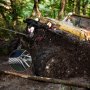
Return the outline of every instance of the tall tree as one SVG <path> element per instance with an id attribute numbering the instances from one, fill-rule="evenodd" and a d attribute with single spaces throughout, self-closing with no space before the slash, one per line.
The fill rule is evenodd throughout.
<path id="1" fill-rule="evenodd" d="M 9 2 L 4 1 L 4 3 L 1 2 L 2 6 L 1 6 L 0 12 L 6 24 L 7 28 L 11 28 L 14 29 L 15 24 L 16 25 L 15 21 L 16 21 L 18 15 L 17 15 L 17 10 L 16 10 L 17 8 L 16 8 L 16 1 L 15 0 L 11 0 Z M 10 7 L 10 9 L 8 9 Z M 10 20 L 10 18 L 12 19 Z M 3 0 L 2 1 L 3 1 Z M 8 8 L 7 7 L 8 7 Z M 11 23 L 10 23 L 11 22 Z"/>
<path id="2" fill-rule="evenodd" d="M 65 8 L 66 2 L 66 0 L 61 0 L 60 3 L 60 9 L 58 15 L 58 19 L 61 19 L 63 17 Z"/>
<path id="3" fill-rule="evenodd" d="M 80 4 L 81 0 L 76 0 L 76 2 L 75 13 L 80 15 Z"/>
<path id="4" fill-rule="evenodd" d="M 18 27 L 17 28 L 18 22 L 18 18 L 19 16 L 20 18 L 21 12 L 23 9 L 23 2 L 19 2 L 22 0 L 7 0 L 9 1 L 0 0 L 0 13 L 2 16 L 6 24 L 6 27 L 12 29 L 17 29 Z M 23 0 L 25 1 L 27 0 Z M 26 7 L 25 5 L 24 7 Z"/>
<path id="5" fill-rule="evenodd" d="M 8 3 L 2 0 L 0 0 L 0 13 L 2 16 L 2 17 L 4 20 L 7 28 L 10 28 L 10 25 L 7 17 L 6 17 L 8 12 L 9 12 L 11 8 L 8 4 Z"/>
<path id="6" fill-rule="evenodd" d="M 32 16 L 40 17 L 41 15 L 41 13 L 39 9 L 39 4 L 40 0 L 34 0 L 34 4 L 33 9 Z"/>
<path id="7" fill-rule="evenodd" d="M 67 6 L 66 10 L 69 12 L 74 12 L 74 5 L 75 7 L 74 2 L 76 0 L 68 0 L 67 5 Z M 68 7 L 68 10 L 67 9 Z"/>
<path id="8" fill-rule="evenodd" d="M 17 5 L 18 0 L 10 0 L 12 9 L 11 12 L 12 20 L 12 22 L 13 30 L 16 25 L 18 20 L 18 18 Z"/>
<path id="9" fill-rule="evenodd" d="M 82 0 L 82 11 L 83 15 L 86 15 L 86 10 L 89 0 Z"/>

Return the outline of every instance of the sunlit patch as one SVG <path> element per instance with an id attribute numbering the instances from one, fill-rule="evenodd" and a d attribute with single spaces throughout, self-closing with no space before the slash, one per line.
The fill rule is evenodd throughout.
<path id="1" fill-rule="evenodd" d="M 52 25 L 51 22 L 48 22 L 47 24 L 49 27 L 49 29 Z"/>
<path id="2" fill-rule="evenodd" d="M 28 27 L 28 32 L 30 37 L 33 37 L 34 36 L 34 32 L 35 28 L 33 27 Z"/>
<path id="3" fill-rule="evenodd" d="M 47 73 L 50 73 L 50 65 L 52 64 L 48 64 L 45 69 L 46 69 Z"/>
<path id="4" fill-rule="evenodd" d="M 70 16 L 74 14 L 71 12 L 67 14 L 69 15 L 67 16 Z"/>
<path id="5" fill-rule="evenodd" d="M 33 20 L 38 21 L 39 21 L 39 18 L 36 18 Z"/>
<path id="6" fill-rule="evenodd" d="M 70 73 L 69 69 L 68 72 L 67 70 L 68 74 Z"/>
<path id="7" fill-rule="evenodd" d="M 49 69 L 49 65 L 45 67 L 47 68 L 45 69 Z"/>
<path id="8" fill-rule="evenodd" d="M 35 28 L 33 27 L 29 27 L 28 30 L 28 32 L 33 33 Z"/>

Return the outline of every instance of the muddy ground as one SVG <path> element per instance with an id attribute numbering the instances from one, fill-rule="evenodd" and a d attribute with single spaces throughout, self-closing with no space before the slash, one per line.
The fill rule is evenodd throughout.
<path id="1" fill-rule="evenodd" d="M 32 49 L 33 52 L 32 53 L 33 60 L 34 64 L 35 70 L 36 75 L 52 77 L 57 78 L 61 78 L 65 79 L 74 77 L 88 77 L 89 79 L 90 75 L 90 44 L 86 42 L 77 42 L 79 41 L 75 38 L 71 38 L 73 37 L 71 36 L 67 34 L 67 36 L 64 32 L 64 34 L 56 35 L 55 33 L 47 32 L 46 31 L 46 35 L 44 40 L 38 43 L 38 45 L 34 48 L 35 50 Z"/>
<path id="2" fill-rule="evenodd" d="M 48 31 L 49 32 L 45 32 L 44 40 L 43 38 L 40 42 L 35 42 L 33 46 L 30 50 L 31 56 L 32 54 L 33 64 L 33 68 L 31 71 L 29 68 L 28 72 L 30 72 L 27 74 L 32 74 L 40 76 L 44 76 L 53 78 L 68 79 L 76 80 L 77 83 L 78 81 L 85 82 L 89 82 L 90 80 L 90 44 L 86 42 L 78 42 L 76 38 L 70 38 L 73 36 L 67 35 L 65 33 L 58 35 L 55 34 L 55 33 Z M 50 90 L 60 90 L 61 87 L 62 86 L 53 84 L 31 81 L 20 78 L 14 77 L 9 75 L 5 76 L 6 75 L 1 75 L 0 80 L 0 90 L 11 90 L 17 88 L 16 90 Z M 4 67 L 2 68 L 1 66 L 0 70 L 2 69 L 5 70 L 6 69 L 10 70 L 11 68 L 7 65 L 3 65 Z M 4 62 L 5 60 L 7 63 L 7 59 L 2 58 L 1 60 L 0 58 L 0 63 Z"/>

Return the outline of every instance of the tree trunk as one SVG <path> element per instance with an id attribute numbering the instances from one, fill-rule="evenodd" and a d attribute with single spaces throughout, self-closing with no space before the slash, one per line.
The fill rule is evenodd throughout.
<path id="1" fill-rule="evenodd" d="M 61 19 L 63 17 L 65 8 L 66 2 L 66 0 L 61 0 L 60 3 L 60 10 L 58 14 L 58 19 Z"/>
<path id="2" fill-rule="evenodd" d="M 11 4 L 11 8 L 12 8 L 11 12 L 12 18 L 12 24 L 11 22 L 12 29 L 17 30 L 18 29 L 17 24 L 18 26 L 18 18 L 17 7 L 16 9 L 18 1 L 16 0 L 10 0 Z"/>
<path id="3" fill-rule="evenodd" d="M 75 0 L 71 0 L 72 4 L 71 2 L 71 9 L 72 7 L 71 11 L 74 12 L 75 12 L 74 5 L 75 7 L 75 2 L 74 4 Z"/>
<path id="4" fill-rule="evenodd" d="M 73 11 L 75 14 L 75 12 L 76 0 L 73 0 Z"/>
<path id="5" fill-rule="evenodd" d="M 41 12 L 39 10 L 39 5 L 38 5 L 40 1 L 41 0 L 34 0 L 34 2 L 33 11 L 31 16 L 38 17 L 42 16 L 41 15 Z"/>
<path id="6" fill-rule="evenodd" d="M 84 1 L 86 0 L 83 0 L 82 7 L 82 11 L 83 15 L 86 15 L 86 9 L 88 2 L 88 0 Z"/>
<path id="7" fill-rule="evenodd" d="M 79 15 L 80 15 L 80 1 L 82 0 L 76 0 L 76 4 L 75 13 Z"/>
<path id="8" fill-rule="evenodd" d="M 6 18 L 5 14 L 3 13 L 5 12 L 1 12 L 1 14 L 5 22 L 6 26 L 6 27 L 10 29 L 11 28 L 10 24 Z"/>

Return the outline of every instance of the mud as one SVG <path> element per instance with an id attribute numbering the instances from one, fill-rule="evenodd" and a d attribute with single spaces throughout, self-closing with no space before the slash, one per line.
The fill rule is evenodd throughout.
<path id="1" fill-rule="evenodd" d="M 86 42 L 80 42 L 75 38 L 74 38 L 68 34 L 66 36 L 65 32 L 64 34 L 56 35 L 55 33 L 51 32 L 46 32 L 45 39 L 37 44 L 35 44 L 35 45 L 32 49 L 32 54 L 35 71 L 36 76 L 37 75 L 50 77 L 55 78 L 59 78 L 64 79 L 76 77 L 83 77 L 90 78 L 90 43 Z"/>
<path id="2" fill-rule="evenodd" d="M 0 90 L 64 90 L 62 89 L 67 90 L 72 90 L 70 89 L 75 90 L 75 89 L 78 90 L 87 90 L 83 88 L 73 87 L 72 86 L 70 87 L 63 85 L 59 84 L 47 83 L 35 81 L 30 80 L 17 77 L 9 75 L 5 75 L 3 74 L 1 75 L 0 73 Z M 85 80 L 81 78 L 77 78 L 81 81 L 78 81 L 76 78 L 75 80 L 79 82 L 82 81 L 80 82 L 85 82 Z"/>
<path id="3" fill-rule="evenodd" d="M 44 76 L 54 78 L 67 79 L 76 80 L 76 82 L 90 82 L 90 43 L 88 42 L 80 42 L 76 39 L 78 38 L 73 38 L 71 35 L 63 33 L 64 34 L 57 35 L 54 33 L 50 31 L 46 32 L 45 33 L 44 38 L 40 41 L 34 42 L 34 45 L 31 47 L 30 52 L 32 56 L 33 62 L 33 68 L 32 70 L 28 69 L 29 73 L 27 71 L 22 73 L 27 74 L 32 74 L 40 76 Z M 28 80 L 12 76 L 8 75 L 0 75 L 0 90 L 11 90 L 17 88 L 17 90 L 42 90 L 43 87 L 43 90 L 60 90 L 62 86 L 58 84 L 57 85 L 55 84 L 45 83 Z M 0 58 L 0 63 L 7 62 L 8 59 L 4 57 Z M 0 65 L 0 70 L 6 70 L 6 67 L 9 71 L 11 68 L 9 67 L 7 68 L 7 65 L 2 65 L 3 67 L 2 69 Z M 67 90 L 67 86 L 66 89 Z M 83 88 L 82 90 L 84 90 Z"/>
<path id="4" fill-rule="evenodd" d="M 77 77 L 84 77 L 89 79 L 90 77 L 90 43 L 88 42 L 82 42 L 78 41 L 78 39 L 66 33 L 58 33 L 59 35 L 56 34 L 50 31 L 45 31 L 43 37 L 43 39 L 42 40 L 38 40 L 34 42 L 34 44 L 29 51 L 31 54 L 33 62 L 33 63 L 32 67 L 33 65 L 32 71 L 30 68 L 30 73 L 31 75 L 31 70 L 34 75 L 50 77 L 55 78 L 65 79 Z M 35 38 L 36 38 L 39 36 L 37 35 Z M 4 68 L 5 69 L 7 66 Z"/>
<path id="5" fill-rule="evenodd" d="M 58 84 L 57 84 L 43 83 L 29 80 L 25 79 L 12 76 L 8 75 L 0 75 L 0 90 L 42 90 L 43 87 L 43 90 L 51 90 L 49 89 L 54 90 L 60 90 L 58 89 L 62 86 Z"/>

